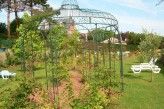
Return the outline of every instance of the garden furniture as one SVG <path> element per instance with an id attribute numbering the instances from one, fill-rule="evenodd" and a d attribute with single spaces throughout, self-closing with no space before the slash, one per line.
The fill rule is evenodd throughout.
<path id="1" fill-rule="evenodd" d="M 8 79 L 10 77 L 15 77 L 16 75 L 16 73 L 9 72 L 8 70 L 3 70 L 0 72 L 0 76 L 4 79 Z"/>

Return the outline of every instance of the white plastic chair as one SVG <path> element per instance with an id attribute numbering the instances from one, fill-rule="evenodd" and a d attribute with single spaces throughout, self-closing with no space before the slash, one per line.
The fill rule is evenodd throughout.
<path id="1" fill-rule="evenodd" d="M 155 64 L 156 60 L 157 62 L 157 58 L 154 59 L 152 58 L 149 63 L 142 63 L 139 65 L 132 65 L 131 67 L 131 71 L 132 69 L 133 73 L 139 73 L 144 70 L 149 70 L 154 72 L 155 73 L 159 73 L 161 69 L 162 68 L 160 68 L 156 65 Z"/>
<path id="2" fill-rule="evenodd" d="M 0 73 L 0 74 L 3 79 L 8 79 L 11 75 L 11 77 L 15 77 L 16 75 L 16 73 L 9 72 L 8 70 L 2 70 Z"/>

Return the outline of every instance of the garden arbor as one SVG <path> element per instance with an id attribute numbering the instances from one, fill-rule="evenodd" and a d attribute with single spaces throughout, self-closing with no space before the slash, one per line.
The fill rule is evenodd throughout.
<path id="1" fill-rule="evenodd" d="M 86 75 L 86 80 L 94 80 L 99 81 L 97 80 L 101 78 L 101 80 L 109 79 L 110 80 L 106 82 L 111 82 L 109 83 L 114 84 L 113 79 L 115 82 L 115 77 L 119 78 L 117 77 L 118 74 L 120 79 L 119 83 L 121 83 L 121 91 L 123 91 L 124 90 L 123 85 L 123 68 L 122 47 L 122 43 L 121 45 L 122 40 L 119 33 L 118 26 L 118 22 L 114 16 L 109 13 L 91 9 L 84 9 L 80 8 L 76 0 L 64 0 L 59 10 L 60 14 L 59 15 L 55 15 L 49 19 L 56 22 L 54 24 L 45 20 L 40 24 L 39 29 L 50 34 L 46 36 L 42 35 L 42 39 L 44 39 L 44 52 L 45 70 L 46 74 L 47 82 L 46 80 L 47 86 L 47 90 L 48 88 L 48 81 L 52 80 L 54 91 L 58 90 L 58 86 L 60 69 L 60 61 L 65 58 L 70 57 L 70 55 L 62 57 L 65 53 L 66 52 L 71 51 L 67 48 L 62 47 L 64 50 L 58 48 L 58 43 L 57 41 L 63 36 L 67 36 L 63 34 L 65 30 L 62 29 L 64 26 L 67 30 L 67 35 L 69 36 L 73 35 L 75 31 L 75 30 L 81 33 L 85 33 L 86 39 L 82 41 L 82 45 L 84 45 L 80 49 L 77 55 L 84 61 L 81 65 L 84 66 Z M 55 28 L 58 30 L 47 32 L 47 29 L 50 29 L 51 26 L 53 30 Z M 88 36 L 90 35 L 91 36 L 93 40 L 88 41 Z M 57 89 L 54 89 L 55 85 L 54 84 L 55 80 L 57 85 Z M 61 25 L 61 27 L 56 27 L 52 25 L 55 25 L 57 24 Z M 50 71 L 52 77 L 48 77 L 49 73 Z M 24 43 L 22 40 L 22 50 L 23 48 Z M 72 46 L 76 46 L 75 42 L 74 41 Z M 25 61 L 23 61 L 24 65 L 22 66 L 25 66 Z M 62 30 L 61 34 L 58 32 Z M 100 74 L 105 73 L 103 76 Z M 74 58 L 78 58 L 76 56 L 76 54 Z M 115 76 L 111 77 L 111 74 Z M 33 51 L 31 54 L 33 55 Z M 21 59 L 25 60 L 25 58 Z M 46 68 L 49 67 L 49 69 Z M 104 83 L 104 81 L 101 82 Z"/>
<path id="2" fill-rule="evenodd" d="M 93 54 L 94 56 L 93 63 L 95 66 L 96 68 L 96 64 L 108 65 L 108 67 L 114 71 L 120 72 L 121 82 L 122 92 L 123 90 L 123 68 L 122 49 L 122 43 L 121 45 L 122 40 L 120 34 L 119 35 L 118 23 L 117 19 L 111 14 L 106 12 L 103 12 L 98 10 L 90 9 L 86 9 L 80 8 L 77 1 L 75 0 L 64 0 L 59 10 L 60 11 L 60 15 L 57 15 L 53 16 L 53 20 L 54 19 L 61 25 L 62 25 L 67 28 L 68 32 L 68 34 L 71 34 L 74 29 L 75 29 L 81 32 L 82 33 L 86 33 L 86 34 L 87 36 L 89 32 L 92 32 L 92 38 L 93 36 L 93 42 L 90 46 L 85 43 L 84 45 L 85 47 L 83 48 L 89 50 L 88 52 Z M 113 35 L 109 35 L 109 33 L 107 37 L 105 37 L 105 31 L 109 31 L 113 33 Z M 112 39 L 116 39 L 114 38 L 118 39 L 118 44 L 116 45 L 114 41 L 115 40 L 109 40 Z M 119 54 L 119 59 L 115 56 L 116 52 Z M 95 30 L 102 30 L 102 32 L 96 32 L 97 31 Z M 116 61 L 119 61 L 119 64 L 116 64 Z M 95 31 L 95 32 L 93 32 L 91 31 Z M 100 39 L 102 40 L 97 40 Z M 106 39 L 106 43 L 105 41 Z"/>

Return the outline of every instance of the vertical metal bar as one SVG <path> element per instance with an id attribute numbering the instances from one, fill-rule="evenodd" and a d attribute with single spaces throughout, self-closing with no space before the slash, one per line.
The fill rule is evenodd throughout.
<path id="1" fill-rule="evenodd" d="M 119 44 L 120 48 L 119 46 L 120 50 L 119 48 L 120 54 L 119 52 L 120 56 L 120 70 L 121 84 L 121 91 L 124 92 L 124 80 L 123 67 L 123 61 L 122 48 L 122 39 L 119 32 L 118 28 L 116 28 L 117 33 L 118 31 Z"/>
<path id="2" fill-rule="evenodd" d="M 94 56 L 94 66 L 95 68 L 96 60 L 96 55 L 95 57 L 96 49 L 95 40 L 95 36 L 93 32 L 92 36 L 93 34 L 93 38 L 94 50 L 94 54 L 93 52 Z"/>
<path id="3" fill-rule="evenodd" d="M 54 49 L 52 39 L 53 41 L 52 36 L 50 36 L 50 45 L 51 49 L 50 52 L 51 56 L 50 54 L 51 61 L 51 65 L 52 73 L 52 84 L 53 88 L 54 100 L 55 98 L 55 90 L 54 86 L 55 88 L 54 81 L 54 55 L 53 57 L 54 53 Z"/>
<path id="4" fill-rule="evenodd" d="M 98 43 L 98 38 L 99 34 L 98 34 L 96 30 L 96 47 L 97 55 L 97 61 L 96 59 L 97 63 L 98 66 L 99 58 L 99 50 L 98 46 L 99 48 Z M 97 23 L 96 25 L 96 29 L 97 31 Z"/>
<path id="5" fill-rule="evenodd" d="M 34 76 L 34 60 L 33 51 L 34 53 L 33 46 L 33 41 L 32 34 L 30 38 L 31 40 L 31 47 L 32 51 L 31 49 L 32 53 L 32 58 L 31 62 L 32 62 L 32 66 L 31 65 L 32 69 L 31 67 L 32 71 L 33 78 Z M 30 63 L 30 64 L 31 64 L 31 63 Z"/>
<path id="6" fill-rule="evenodd" d="M 103 64 L 105 67 L 105 48 L 104 43 L 101 43 L 104 45 L 102 46 L 103 52 L 102 51 L 103 58 Z M 105 37 L 104 39 L 104 31 L 103 34 L 103 40 L 101 41 L 104 41 Z"/>
<path id="7" fill-rule="evenodd" d="M 24 43 L 24 37 L 23 35 L 22 42 L 22 54 L 23 66 L 23 72 L 25 73 L 26 72 L 25 59 L 25 50 L 24 46 L 25 48 Z"/>
<path id="8" fill-rule="evenodd" d="M 56 47 L 56 43 L 54 43 L 55 45 L 54 49 L 55 49 L 54 53 L 55 51 L 55 61 L 56 69 L 55 67 L 56 80 L 56 90 L 55 93 L 56 91 L 55 96 L 55 100 L 59 101 L 58 100 L 58 72 L 59 74 L 58 69 L 58 51 Z M 56 40 L 56 39 L 55 38 L 55 40 Z"/>
<path id="9" fill-rule="evenodd" d="M 108 59 L 109 63 L 109 68 L 111 69 L 112 68 L 111 63 L 111 44 L 110 40 L 111 36 L 108 36 L 108 55 L 109 59 L 108 57 L 109 61 Z M 110 31 L 111 33 L 111 29 L 110 27 Z"/>
<path id="10" fill-rule="evenodd" d="M 47 44 L 47 40 L 44 35 L 44 55 L 45 67 L 46 79 L 46 83 L 47 89 L 48 91 L 48 79 L 47 66 L 47 61 L 46 54 L 47 48 L 46 50 Z"/>

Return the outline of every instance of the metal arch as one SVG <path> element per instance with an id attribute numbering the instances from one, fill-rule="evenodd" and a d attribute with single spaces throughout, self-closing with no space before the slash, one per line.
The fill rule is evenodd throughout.
<path id="1" fill-rule="evenodd" d="M 120 68 L 121 86 L 121 91 L 124 91 L 123 82 L 123 65 L 122 48 L 122 41 L 119 30 L 118 29 L 118 22 L 117 20 L 112 14 L 98 10 L 93 9 L 89 9 L 79 8 L 78 3 L 76 0 L 64 0 L 62 3 L 60 10 L 59 8 L 60 14 L 61 15 L 57 15 L 53 16 L 53 19 L 58 20 L 56 21 L 63 22 L 64 20 L 68 20 L 67 24 L 71 24 L 70 20 L 71 20 L 75 21 L 73 22 L 75 26 L 80 26 L 89 31 L 100 28 L 104 30 L 107 30 L 110 26 L 110 30 L 112 27 L 115 31 L 116 34 L 116 32 L 118 33 L 117 38 L 119 39 L 119 43 L 120 59 Z"/>

